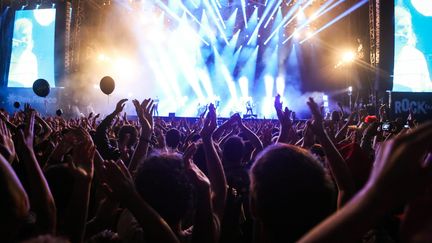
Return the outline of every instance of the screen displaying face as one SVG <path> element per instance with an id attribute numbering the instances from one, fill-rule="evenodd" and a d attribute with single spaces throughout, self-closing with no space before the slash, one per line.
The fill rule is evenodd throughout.
<path id="1" fill-rule="evenodd" d="M 34 81 L 40 78 L 46 79 L 50 84 L 51 87 L 55 87 L 54 76 L 54 49 L 55 27 L 55 21 L 56 9 L 36 9 L 34 10 L 22 10 L 16 11 L 14 24 L 11 57 L 8 81 L 8 87 L 32 87 Z"/>
<path id="2" fill-rule="evenodd" d="M 432 1 L 416 0 L 395 0 L 395 42 L 394 65 L 393 91 L 418 92 L 432 92 L 432 44 Z"/>

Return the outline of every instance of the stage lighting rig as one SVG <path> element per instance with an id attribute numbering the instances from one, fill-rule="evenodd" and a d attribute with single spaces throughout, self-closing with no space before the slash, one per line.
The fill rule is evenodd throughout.
<path id="1" fill-rule="evenodd" d="M 349 51 L 344 52 L 342 57 L 342 61 L 345 63 L 350 63 L 354 61 L 356 57 L 356 55 L 353 51 L 349 50 Z"/>

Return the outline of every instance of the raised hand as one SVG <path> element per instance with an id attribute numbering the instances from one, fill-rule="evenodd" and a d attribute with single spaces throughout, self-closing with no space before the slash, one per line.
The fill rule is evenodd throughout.
<path id="1" fill-rule="evenodd" d="M 278 117 L 281 124 L 281 126 L 289 128 L 291 128 L 292 124 L 291 115 L 292 111 L 287 108 L 289 107 L 285 107 L 284 111 L 280 110 Z"/>
<path id="2" fill-rule="evenodd" d="M 133 100 L 136 111 L 141 127 L 141 131 L 140 140 L 131 159 L 129 166 L 129 170 L 133 173 L 137 167 L 140 162 L 144 160 L 147 155 L 147 153 L 151 137 L 154 130 L 154 123 L 152 114 L 154 110 L 154 105 L 152 99 L 146 99 L 140 104 L 138 100 Z"/>
<path id="3" fill-rule="evenodd" d="M 103 164 L 103 188 L 108 197 L 116 201 L 122 202 L 123 205 L 132 213 L 134 217 L 140 224 L 147 239 L 151 242 L 157 242 L 178 243 L 180 242 L 177 237 L 168 225 L 158 213 L 152 208 L 148 204 L 138 193 L 135 188 L 132 178 L 128 170 L 121 160 L 115 161 L 105 161 Z"/>
<path id="4" fill-rule="evenodd" d="M 382 104 L 379 109 L 379 113 L 380 121 L 382 122 L 386 120 L 387 119 L 386 114 L 386 110 L 387 106 L 384 104 Z"/>
<path id="5" fill-rule="evenodd" d="M 316 104 L 312 97 L 307 103 L 313 116 L 313 120 L 310 127 L 314 133 L 317 137 L 324 149 L 324 150 L 328 157 L 329 166 L 333 174 L 339 192 L 338 195 L 338 206 L 339 208 L 348 201 L 351 197 L 354 191 L 354 184 L 353 179 L 349 170 L 343 158 L 325 131 L 323 122 L 323 118 L 319 107 L 317 103 Z"/>
<path id="6" fill-rule="evenodd" d="M 265 125 L 263 129 L 262 130 L 261 140 L 262 140 L 264 147 L 265 147 L 272 144 L 272 131 L 273 127 L 270 125 L 266 126 Z"/>
<path id="7" fill-rule="evenodd" d="M 281 126 L 286 128 L 291 127 L 292 123 L 291 116 L 292 111 L 287 108 L 289 107 L 285 107 L 285 109 L 283 109 L 283 104 L 280 99 L 282 97 L 278 94 L 275 98 L 274 105 L 278 119 L 280 122 Z"/>
<path id="8" fill-rule="evenodd" d="M 142 132 L 141 136 L 145 138 L 146 139 L 150 139 L 151 136 L 153 132 L 154 126 L 154 122 L 152 114 L 153 114 L 154 108 L 153 100 L 149 99 L 145 99 L 141 104 L 137 100 L 133 100 L 134 105 L 142 128 Z"/>
<path id="9" fill-rule="evenodd" d="M 25 103 L 24 106 L 24 113 L 27 114 L 33 111 L 35 111 L 31 106 L 29 103 Z"/>
<path id="10" fill-rule="evenodd" d="M 14 138 L 17 143 L 17 154 L 25 169 L 26 176 L 30 185 L 29 190 L 30 201 L 32 209 L 37 215 L 36 223 L 41 230 L 41 232 L 46 232 L 53 233 L 56 227 L 55 204 L 48 185 L 38 162 L 33 148 L 34 134 L 35 112 L 26 105 L 25 121 L 25 125 L 24 129 L 19 129 Z"/>
<path id="11" fill-rule="evenodd" d="M 129 122 L 127 118 L 127 114 L 125 111 L 123 117 L 123 121 L 125 124 L 129 124 Z"/>
<path id="12" fill-rule="evenodd" d="M 121 160 L 115 161 L 117 162 L 111 161 L 105 161 L 103 164 L 103 186 L 104 190 L 110 198 L 116 201 L 121 201 L 129 198 L 135 191 L 134 183 L 133 182 L 132 177 L 124 164 Z"/>
<path id="13" fill-rule="evenodd" d="M 206 175 L 198 168 L 198 166 L 193 163 L 194 162 L 189 161 L 189 164 L 186 165 L 188 169 L 188 175 L 192 182 L 195 186 L 199 193 L 210 193 L 210 181 Z"/>
<path id="14" fill-rule="evenodd" d="M 0 195 L 2 202 L 4 206 L 0 207 L 0 223 L 1 227 L 0 232 L 2 236 L 2 241 L 7 242 L 11 242 L 16 241 L 16 237 L 19 231 L 20 226 L 25 219 L 28 218 L 30 207 L 29 199 L 25 190 L 12 167 L 1 154 L 0 157 L 0 181 L 2 189 Z"/>
<path id="15" fill-rule="evenodd" d="M 125 106 L 125 102 L 129 100 L 127 99 L 121 99 L 116 105 L 116 107 L 114 113 L 119 114 L 122 112 Z"/>
<path id="16" fill-rule="evenodd" d="M 325 131 L 323 121 L 323 117 L 321 113 L 320 109 L 317 103 L 310 97 L 308 103 L 307 101 L 307 105 L 308 105 L 313 117 L 313 120 L 311 126 L 312 131 L 318 136 L 321 137 L 321 136 L 325 136 Z"/>
<path id="17" fill-rule="evenodd" d="M 235 128 L 236 124 L 240 125 L 241 121 L 241 118 L 239 114 L 237 113 L 235 113 L 225 122 L 220 126 L 216 128 L 212 135 L 214 140 L 219 142 L 220 144 L 222 141 L 220 139 L 225 132 L 231 130 L 232 130 L 233 132 L 238 130 Z M 226 135 L 225 138 L 227 138 Z"/>
<path id="18" fill-rule="evenodd" d="M 194 163 L 192 162 L 192 158 L 195 153 L 197 149 L 196 145 L 195 143 L 192 143 L 188 144 L 183 154 L 183 160 L 187 168 L 189 168 L 190 163 Z"/>
<path id="19" fill-rule="evenodd" d="M 217 126 L 216 117 L 216 113 L 214 105 L 210 103 L 208 112 L 204 121 L 204 125 L 200 133 L 202 138 L 208 173 L 211 184 L 211 189 L 213 192 L 214 197 L 212 198 L 213 204 L 213 209 L 218 218 L 222 220 L 224 209 L 225 211 L 226 191 L 227 185 L 225 176 L 222 164 L 218 154 L 214 145 L 212 136 Z"/>
<path id="20" fill-rule="evenodd" d="M 377 154 L 373 170 L 365 187 L 345 206 L 338 212 L 329 217 L 305 235 L 299 242 L 349 242 L 356 241 L 362 237 L 367 231 L 395 209 L 403 205 L 407 202 L 411 200 L 430 185 L 432 170 L 432 164 L 425 160 L 427 153 L 431 151 L 431 147 L 429 142 L 432 138 L 432 122 L 428 122 L 409 133 L 397 137 L 384 143 Z M 425 230 L 426 227 L 419 227 Z"/>
<path id="21" fill-rule="evenodd" d="M 217 126 L 216 117 L 216 113 L 215 108 L 213 104 L 210 104 L 209 106 L 209 110 L 206 117 L 204 121 L 204 125 L 200 133 L 201 137 L 204 139 L 212 138 L 211 137 L 212 135 Z"/>
<path id="22" fill-rule="evenodd" d="M 291 115 L 292 111 L 287 108 L 286 106 L 284 110 L 282 110 L 282 103 L 280 100 L 280 95 L 275 96 L 275 107 L 278 119 L 280 123 L 280 131 L 278 139 L 278 142 L 285 143 L 289 143 L 294 139 L 294 135 L 292 125 Z"/>
<path id="23" fill-rule="evenodd" d="M 354 118 L 357 113 L 356 111 L 352 111 L 348 117 L 348 119 L 346 123 L 338 130 L 335 136 L 335 139 L 336 141 L 340 141 L 344 139 L 344 133 L 345 135 L 347 131 L 350 124 L 351 126 L 352 122 L 353 124 Z M 356 134 L 355 132 L 354 134 Z"/>
<path id="24" fill-rule="evenodd" d="M 374 189 L 384 194 L 381 197 L 386 198 L 393 199 L 395 207 L 399 203 L 403 203 L 412 198 L 415 194 L 424 189 L 430 179 L 432 172 L 432 163 L 425 163 L 426 154 L 432 150 L 429 142 L 432 138 L 432 122 L 429 122 L 408 133 L 397 137 L 383 144 L 376 157 L 375 162 L 374 169 L 370 177 L 369 184 L 374 184 Z"/>
<path id="25" fill-rule="evenodd" d="M 281 102 L 280 98 L 282 97 L 278 94 L 275 98 L 274 104 L 274 108 L 275 108 L 277 112 L 278 110 L 282 111 L 283 107 L 283 102 Z"/>
<path id="26" fill-rule="evenodd" d="M 311 127 L 312 122 L 309 119 L 306 123 L 305 127 L 303 131 L 303 146 L 301 147 L 307 148 L 311 147 L 314 143 L 314 135 L 312 130 Z"/>
<path id="27" fill-rule="evenodd" d="M 183 159 L 187 170 L 187 174 L 190 180 L 195 186 L 197 198 L 197 210 L 195 211 L 194 222 L 195 222 L 193 235 L 192 236 L 192 242 L 216 242 L 217 237 L 219 234 L 213 219 L 213 212 L 214 207 L 211 201 L 211 185 L 210 180 L 193 162 L 191 158 L 196 151 L 196 147 L 194 143 L 191 143 L 186 149 L 183 155 Z"/>
<path id="28" fill-rule="evenodd" d="M 34 135 L 34 132 L 35 114 L 33 111 L 29 110 L 28 109 L 28 113 L 26 113 L 25 120 L 25 126 L 24 130 L 19 130 L 18 138 L 18 142 L 22 145 L 25 146 L 30 149 L 33 150 Z"/>
<path id="29" fill-rule="evenodd" d="M 7 127 L 3 120 L 0 120 L 0 153 L 10 162 L 8 163 L 12 163 L 15 158 L 16 154 L 16 153 L 10 130 Z"/>
<path id="30" fill-rule="evenodd" d="M 94 163 L 93 163 L 95 151 L 95 147 L 89 133 L 85 129 L 79 128 L 81 129 L 77 129 L 78 136 L 76 137 L 81 141 L 74 145 L 72 154 L 73 160 L 73 164 L 72 168 L 73 168 L 77 175 L 83 178 L 92 179 L 94 171 Z"/>

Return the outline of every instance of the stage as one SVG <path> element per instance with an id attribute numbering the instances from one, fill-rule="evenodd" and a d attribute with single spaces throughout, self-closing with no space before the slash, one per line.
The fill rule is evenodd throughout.
<path id="1" fill-rule="evenodd" d="M 347 110 L 370 105 L 377 107 L 388 99 L 386 91 L 403 92 L 409 100 L 411 93 L 432 91 L 430 54 L 432 38 L 425 29 L 431 21 L 423 8 L 407 0 L 404 4 L 378 0 L 316 1 L 223 1 L 219 0 L 199 1 L 118 0 L 62 1 L 1 1 L 1 60 L 7 60 L 0 65 L 1 83 L 0 93 L 1 104 L 10 112 L 15 111 L 14 102 L 30 103 L 47 115 L 53 115 L 58 108 L 73 116 L 92 112 L 107 115 L 118 100 L 125 98 L 142 100 L 146 98 L 158 100 L 158 116 L 198 117 L 210 103 L 216 104 L 219 117 L 225 118 L 237 113 L 259 119 L 274 119 L 273 98 L 280 93 L 284 105 L 295 111 L 300 119 L 308 119 L 309 113 L 305 103 L 310 96 L 321 104 L 326 113 L 339 109 L 339 103 Z M 42 78 L 49 86 L 49 94 L 41 97 L 33 92 L 33 81 Z M 414 54 L 419 57 L 412 63 L 407 63 L 403 57 Z M 407 19 L 411 21 L 409 31 L 399 24 Z M 124 109 L 133 116 L 134 110 L 130 101 Z M 112 81 L 109 88 L 101 81 L 105 76 Z M 419 69 L 414 75 L 409 71 Z"/>

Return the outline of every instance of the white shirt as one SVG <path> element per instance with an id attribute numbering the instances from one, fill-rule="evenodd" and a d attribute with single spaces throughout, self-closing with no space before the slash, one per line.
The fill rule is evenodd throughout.
<path id="1" fill-rule="evenodd" d="M 37 59 L 35 55 L 32 51 L 28 49 L 23 51 L 23 52 L 20 56 L 15 58 L 12 56 L 10 66 L 9 78 L 9 82 L 8 87 L 31 87 L 36 79 L 38 79 L 38 66 Z"/>
<path id="2" fill-rule="evenodd" d="M 394 74 L 393 87 L 393 91 L 404 91 L 423 92 L 432 91 L 432 83 L 430 79 L 429 72 L 426 60 L 422 52 L 412 46 L 407 45 L 402 47 L 400 51 L 398 56 L 395 57 Z"/>

